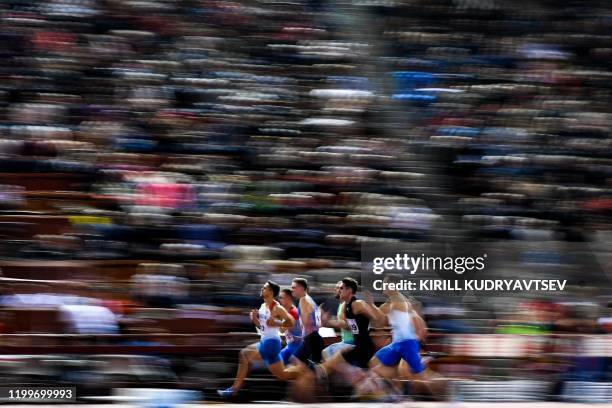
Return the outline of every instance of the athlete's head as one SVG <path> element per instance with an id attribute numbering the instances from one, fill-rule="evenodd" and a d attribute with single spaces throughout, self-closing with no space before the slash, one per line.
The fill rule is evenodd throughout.
<path id="1" fill-rule="evenodd" d="M 291 288 L 293 295 L 294 298 L 301 298 L 305 296 L 307 294 L 308 290 L 308 283 L 306 279 L 304 278 L 293 278 Z"/>
<path id="2" fill-rule="evenodd" d="M 264 298 L 268 297 L 275 298 L 279 295 L 280 290 L 280 286 L 274 282 L 272 281 L 267 281 L 262 288 L 261 292 L 261 296 Z"/>
<path id="3" fill-rule="evenodd" d="M 395 287 L 393 286 L 389 286 L 389 283 L 396 283 L 400 282 L 402 277 L 399 275 L 394 274 L 390 274 L 390 275 L 385 276 L 383 280 L 384 287 L 383 294 L 388 297 L 398 294 L 398 291 L 394 289 L 389 289 L 389 287 Z"/>
<path id="4" fill-rule="evenodd" d="M 356 280 L 348 277 L 341 280 L 340 295 L 340 300 L 347 302 L 357 293 L 358 289 L 358 284 Z"/>
<path id="5" fill-rule="evenodd" d="M 411 296 L 406 296 L 407 300 L 410 305 L 410 308 L 418 314 L 421 315 L 422 313 L 422 303 L 415 298 Z"/>
<path id="6" fill-rule="evenodd" d="M 335 286 L 335 297 L 336 299 L 340 299 L 341 295 L 342 283 L 342 281 L 338 281 Z"/>
<path id="7" fill-rule="evenodd" d="M 288 311 L 294 306 L 294 301 L 291 289 L 286 288 L 281 290 L 279 297 L 280 304 Z"/>

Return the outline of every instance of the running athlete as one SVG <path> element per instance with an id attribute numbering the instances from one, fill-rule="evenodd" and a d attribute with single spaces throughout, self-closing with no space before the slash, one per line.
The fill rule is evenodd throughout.
<path id="1" fill-rule="evenodd" d="M 288 380 L 296 377 L 286 370 L 280 355 L 282 346 L 280 335 L 280 329 L 291 329 L 295 324 L 293 317 L 274 299 L 280 292 L 279 285 L 269 280 L 261 289 L 261 296 L 264 300 L 259 310 L 253 309 L 249 315 L 261 336 L 260 342 L 252 344 L 241 350 L 238 371 L 233 385 L 225 390 L 216 390 L 221 397 L 228 398 L 234 396 L 243 386 L 251 366 L 255 363 L 263 360 L 271 373 L 281 380 Z"/>
<path id="2" fill-rule="evenodd" d="M 282 289 L 279 298 L 280 303 L 289 313 L 295 321 L 293 328 L 287 329 L 284 331 L 285 336 L 286 346 L 281 351 L 281 358 L 286 366 L 289 362 L 290 358 L 297 352 L 302 343 L 302 328 L 299 319 L 299 313 L 297 307 L 295 307 L 291 289 Z"/>
<path id="3" fill-rule="evenodd" d="M 373 373 L 387 380 L 391 380 L 407 376 L 400 372 L 400 362 L 405 360 L 411 371 L 410 377 L 422 381 L 432 392 L 431 382 L 434 378 L 433 372 L 425 367 L 420 356 L 420 342 L 426 335 L 427 329 L 424 321 L 414 310 L 408 298 L 396 290 L 387 290 L 383 292 L 389 300 L 379 309 L 386 314 L 388 322 L 392 330 L 392 343 L 380 349 L 372 359 L 370 366 Z"/>
<path id="4" fill-rule="evenodd" d="M 342 341 L 334 343 L 327 347 L 323 350 L 322 355 L 324 360 L 329 360 L 332 356 L 341 351 L 354 345 L 354 339 L 352 331 L 342 328 L 340 329 L 341 333 Z M 342 285 L 342 281 L 338 281 L 335 287 L 335 298 L 340 299 L 341 295 Z M 342 320 L 343 310 L 345 306 L 345 302 L 341 301 L 338 307 L 337 314 L 336 316 L 338 320 Z M 327 315 L 325 315 L 324 322 L 323 326 L 328 326 L 329 319 L 327 319 Z"/>
<path id="5" fill-rule="evenodd" d="M 312 298 L 308 293 L 308 283 L 306 279 L 302 278 L 295 278 L 292 282 L 291 288 L 294 297 L 299 299 L 298 308 L 300 322 L 302 326 L 302 336 L 303 340 L 302 344 L 295 355 L 298 359 L 305 363 L 309 360 L 318 364 L 322 358 L 322 351 L 324 347 L 324 342 L 318 331 L 321 326 L 321 312 Z"/>
<path id="6" fill-rule="evenodd" d="M 343 278 L 340 290 L 340 298 L 344 303 L 341 318 L 335 321 L 328 322 L 330 326 L 341 329 L 344 328 L 351 330 L 354 340 L 354 346 L 343 350 L 335 355 L 329 360 L 318 366 L 323 372 L 318 370 L 318 374 L 326 375 L 332 371 L 351 371 L 346 362 L 361 368 L 366 368 L 375 351 L 375 346 L 369 334 L 370 321 L 376 324 L 384 319 L 384 315 L 377 307 L 362 300 L 357 300 L 355 296 L 358 289 L 358 284 L 353 278 Z M 353 380 L 358 380 L 358 376 L 353 375 Z"/>

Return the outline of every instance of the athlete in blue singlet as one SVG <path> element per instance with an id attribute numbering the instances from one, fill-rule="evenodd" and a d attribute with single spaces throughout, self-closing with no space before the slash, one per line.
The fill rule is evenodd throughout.
<path id="1" fill-rule="evenodd" d="M 294 297 L 299 299 L 298 309 L 299 317 L 302 327 L 302 332 L 303 342 L 295 356 L 303 362 L 311 361 L 318 364 L 322 358 L 322 351 L 324 347 L 324 342 L 318 331 L 321 326 L 321 312 L 312 298 L 308 293 L 308 283 L 306 279 L 302 278 L 293 279 L 291 288 Z"/>

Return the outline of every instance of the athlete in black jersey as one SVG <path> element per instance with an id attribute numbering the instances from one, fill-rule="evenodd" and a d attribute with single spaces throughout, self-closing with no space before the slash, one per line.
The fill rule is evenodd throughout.
<path id="1" fill-rule="evenodd" d="M 363 307 L 359 305 L 358 301 L 354 295 L 346 304 L 343 311 L 344 319 L 349 328 L 353 334 L 355 347 L 344 352 L 343 356 L 346 361 L 361 368 L 366 368 L 369 361 L 376 351 L 374 344 L 369 334 L 370 318 L 364 313 L 356 313 L 363 310 Z"/>
<path id="2" fill-rule="evenodd" d="M 332 371 L 351 371 L 346 363 L 362 368 L 366 368 L 370 359 L 374 355 L 375 347 L 369 334 L 369 330 L 370 322 L 378 324 L 386 319 L 384 315 L 373 303 L 369 303 L 355 298 L 355 294 L 358 289 L 358 284 L 354 279 L 348 278 L 343 278 L 340 290 L 340 299 L 346 303 L 338 320 L 328 320 L 325 325 L 339 329 L 348 329 L 353 333 L 354 339 L 354 347 L 346 349 L 335 355 L 329 360 L 318 366 L 325 373 L 329 373 Z"/>

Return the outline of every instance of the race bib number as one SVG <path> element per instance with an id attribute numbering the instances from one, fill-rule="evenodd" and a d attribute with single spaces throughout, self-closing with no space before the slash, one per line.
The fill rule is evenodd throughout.
<path id="1" fill-rule="evenodd" d="M 321 308 L 319 307 L 317 307 L 314 312 L 315 318 L 315 323 L 316 327 L 321 327 L 322 325 L 321 312 Z"/>
<path id="2" fill-rule="evenodd" d="M 348 325 L 350 329 L 353 334 L 359 334 L 359 328 L 355 319 L 346 319 Z"/>
<path id="3" fill-rule="evenodd" d="M 260 325 L 260 329 L 261 331 L 265 331 L 268 327 L 267 326 L 267 321 L 270 316 L 270 314 L 265 312 L 262 313 L 261 310 L 258 317 L 259 319 Z"/>

